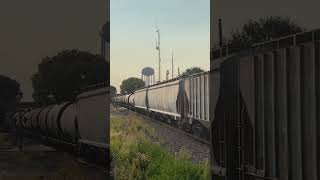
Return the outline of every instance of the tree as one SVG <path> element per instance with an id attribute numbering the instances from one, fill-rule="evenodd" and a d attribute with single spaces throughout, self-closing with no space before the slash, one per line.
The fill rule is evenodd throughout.
<path id="1" fill-rule="evenodd" d="M 110 94 L 111 96 L 117 94 L 117 90 L 114 86 L 110 86 Z"/>
<path id="2" fill-rule="evenodd" d="M 5 115 L 7 113 L 14 111 L 17 105 L 20 101 L 23 95 L 20 89 L 20 87 L 19 83 L 15 80 L 11 79 L 8 77 L 0 75 L 0 120 L 2 120 L 2 119 Z"/>
<path id="3" fill-rule="evenodd" d="M 189 68 L 184 71 L 181 75 L 181 77 L 185 77 L 190 75 L 199 73 L 204 72 L 204 70 L 198 67 L 191 67 L 193 68 Z"/>
<path id="4" fill-rule="evenodd" d="M 37 103 L 44 104 L 50 103 L 52 100 L 58 102 L 66 101 L 71 100 L 78 94 L 74 92 L 85 87 L 103 82 L 109 81 L 109 65 L 104 58 L 99 55 L 95 55 L 88 52 L 76 50 L 65 50 L 60 52 L 56 55 L 52 57 L 44 57 L 38 67 L 38 71 L 32 77 L 32 82 L 34 90 L 33 97 Z"/>
<path id="5" fill-rule="evenodd" d="M 261 18 L 257 20 L 250 19 L 247 23 L 243 25 L 241 31 L 236 31 L 232 33 L 228 43 L 230 46 L 239 47 L 246 47 L 259 42 L 267 41 L 289 35 L 305 31 L 305 29 L 296 24 L 288 17 L 274 16 L 269 16 L 271 17 Z"/>
<path id="6" fill-rule="evenodd" d="M 138 89 L 145 86 L 145 82 L 142 80 L 138 78 L 131 77 L 127 79 L 122 81 L 122 83 L 120 87 L 121 91 L 121 94 L 132 93 L 137 89 Z"/>

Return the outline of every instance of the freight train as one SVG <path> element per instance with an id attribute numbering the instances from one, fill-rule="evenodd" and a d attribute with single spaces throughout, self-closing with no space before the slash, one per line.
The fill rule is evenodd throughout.
<path id="1" fill-rule="evenodd" d="M 204 72 L 202 73 L 196 74 L 181 78 L 178 78 L 163 82 L 137 90 L 133 93 L 112 97 L 112 101 L 135 111 L 146 114 L 152 117 L 168 122 L 173 125 L 191 132 L 204 139 L 209 140 L 209 132 L 210 128 L 209 115 L 209 72 Z"/>
<path id="2" fill-rule="evenodd" d="M 211 167 L 214 180 L 255 180 L 259 179 L 290 180 L 320 180 L 320 66 L 320 30 L 309 31 L 262 43 L 256 44 L 251 47 L 241 50 L 234 47 L 224 47 L 212 52 L 210 86 L 210 112 L 211 132 Z"/>
<path id="3" fill-rule="evenodd" d="M 143 113 L 161 118 L 174 123 L 187 127 L 197 134 L 210 132 L 211 150 L 210 161 L 213 180 L 256 180 L 260 179 L 289 180 L 318 180 L 320 176 L 320 59 L 320 30 L 313 30 L 257 44 L 247 48 L 227 47 L 227 46 L 211 52 L 211 63 L 210 72 L 173 80 L 140 89 L 131 94 L 121 95 L 112 98 L 114 102 Z"/>
<path id="4" fill-rule="evenodd" d="M 102 154 L 106 158 L 96 157 L 104 160 L 108 165 L 109 151 L 109 108 L 110 104 L 109 87 L 106 83 L 91 86 L 82 90 L 76 98 L 72 101 L 48 105 L 43 107 L 39 107 L 17 112 L 24 117 L 22 124 L 25 131 L 30 132 L 35 135 L 43 138 L 47 142 L 66 147 L 71 147 L 76 153 L 85 154 L 88 152 L 95 152 L 90 154 L 91 158 L 95 154 Z"/>

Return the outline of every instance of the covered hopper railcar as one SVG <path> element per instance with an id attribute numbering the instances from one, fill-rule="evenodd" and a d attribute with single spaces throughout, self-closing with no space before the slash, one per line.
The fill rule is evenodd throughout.
<path id="1" fill-rule="evenodd" d="M 109 87 L 108 88 L 105 83 L 89 87 L 81 92 L 72 102 L 65 102 L 34 109 L 24 112 L 24 119 L 27 120 L 23 123 L 23 127 L 34 134 L 40 134 L 43 138 L 56 144 L 61 144 L 69 146 L 80 153 L 89 149 L 101 152 L 108 156 L 109 146 L 109 118 L 108 114 L 109 108 Z M 102 158 L 103 160 L 107 160 L 106 158 Z M 93 154 L 99 154 L 98 152 Z"/>
<path id="2" fill-rule="evenodd" d="M 217 101 L 211 100 L 215 106 L 211 108 L 213 114 L 211 135 L 212 145 L 211 163 L 214 180 L 232 180 L 236 179 L 243 180 L 269 179 L 288 180 L 316 180 L 320 179 L 320 108 L 320 43 L 320 30 L 315 30 L 286 37 L 255 45 L 247 50 L 223 56 L 213 60 L 212 68 L 221 78 L 212 85 L 220 87 Z M 219 52 L 228 52 L 220 49 Z"/>
<path id="3" fill-rule="evenodd" d="M 114 96 L 113 99 L 114 102 L 134 110 L 165 121 L 194 133 L 202 138 L 209 139 L 209 131 L 210 127 L 209 116 L 209 72 L 205 72 L 181 78 L 178 78 L 165 82 L 140 89 L 131 94 Z"/>

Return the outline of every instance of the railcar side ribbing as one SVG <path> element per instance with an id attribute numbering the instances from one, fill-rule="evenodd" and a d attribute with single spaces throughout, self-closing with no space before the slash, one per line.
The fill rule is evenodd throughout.
<path id="1" fill-rule="evenodd" d="M 320 103 L 320 43 L 320 30 L 315 30 L 260 44 L 246 53 L 237 53 L 213 61 L 222 63 L 214 69 L 219 73 L 220 81 L 218 85 L 220 88 L 219 99 L 215 108 L 211 109 L 214 113 L 211 132 L 212 150 L 211 163 L 214 180 L 232 180 L 236 179 L 243 180 L 264 179 L 295 180 L 318 180 L 320 176 L 320 140 L 320 116 L 319 111 Z"/>

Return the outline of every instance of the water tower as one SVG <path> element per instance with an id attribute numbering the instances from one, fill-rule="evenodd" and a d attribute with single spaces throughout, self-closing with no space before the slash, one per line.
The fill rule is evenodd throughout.
<path id="1" fill-rule="evenodd" d="M 155 82 L 154 69 L 150 67 L 145 67 L 144 69 L 143 67 L 141 74 L 142 72 L 142 76 L 141 79 L 145 82 L 146 86 L 152 85 L 156 83 Z"/>

